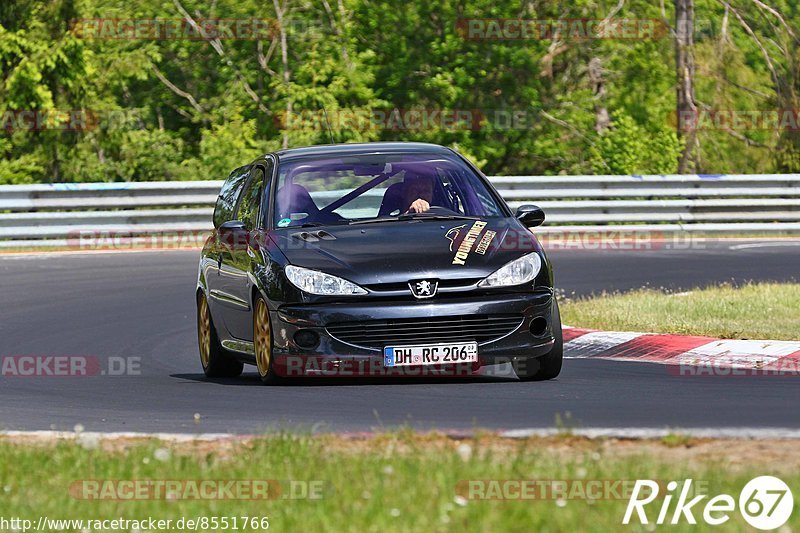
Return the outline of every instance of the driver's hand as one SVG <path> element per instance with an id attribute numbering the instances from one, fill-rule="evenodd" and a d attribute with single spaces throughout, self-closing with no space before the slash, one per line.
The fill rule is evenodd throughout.
<path id="1" fill-rule="evenodd" d="M 430 210 L 430 206 L 429 202 L 423 199 L 417 199 L 411 204 L 408 210 L 409 213 L 422 213 Z"/>

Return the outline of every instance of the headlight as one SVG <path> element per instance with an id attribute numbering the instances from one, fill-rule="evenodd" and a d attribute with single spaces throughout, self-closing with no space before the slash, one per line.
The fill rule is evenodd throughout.
<path id="1" fill-rule="evenodd" d="M 483 280 L 479 284 L 480 287 L 490 287 L 511 286 L 523 284 L 531 281 L 539 274 L 541 267 L 541 259 L 537 252 L 533 252 L 508 263 Z"/>
<path id="2" fill-rule="evenodd" d="M 347 280 L 322 272 L 291 265 L 287 265 L 285 268 L 286 275 L 290 282 L 303 291 L 311 294 L 322 295 L 358 295 L 367 294 L 367 291 L 359 286 Z"/>

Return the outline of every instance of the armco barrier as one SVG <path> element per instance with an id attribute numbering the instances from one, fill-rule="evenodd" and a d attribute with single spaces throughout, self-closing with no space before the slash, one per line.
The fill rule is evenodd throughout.
<path id="1" fill-rule="evenodd" d="M 709 233 L 732 232 L 800 232 L 800 174 L 771 175 L 531 176 L 491 177 L 492 183 L 513 208 L 530 202 L 545 209 L 547 221 L 537 232 L 550 232 L 579 229 L 589 231 L 643 231 L 668 232 L 683 231 Z M 55 184 L 0 186 L 0 248 L 27 246 L 66 246 L 69 236 L 82 232 L 125 232 L 142 235 L 202 231 L 211 227 L 212 207 L 222 181 L 187 181 L 181 182 Z"/>

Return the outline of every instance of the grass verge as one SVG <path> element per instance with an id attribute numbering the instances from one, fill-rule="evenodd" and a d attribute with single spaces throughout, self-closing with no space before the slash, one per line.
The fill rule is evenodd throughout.
<path id="1" fill-rule="evenodd" d="M 723 285 L 683 292 L 673 293 L 650 289 L 643 289 L 620 294 L 602 294 L 596 297 L 565 300 L 561 308 L 563 322 L 571 326 L 605 330 L 650 332 L 708 336 L 733 339 L 800 340 L 800 283 L 753 283 L 740 286 Z"/>
<path id="2" fill-rule="evenodd" d="M 792 488 L 800 487 L 800 464 L 793 441 L 702 440 L 678 438 L 648 441 L 579 438 L 568 436 L 511 440 L 485 434 L 466 439 L 401 431 L 360 439 L 326 436 L 280 435 L 232 442 L 168 444 L 150 440 L 121 445 L 118 441 L 90 441 L 37 443 L 0 441 L 0 518 L 20 517 L 37 522 L 40 516 L 62 519 L 165 519 L 227 517 L 247 517 L 268 517 L 270 530 L 421 531 L 611 531 L 619 529 L 628 498 L 588 499 L 578 491 L 560 498 L 509 500 L 478 500 L 479 492 L 470 494 L 463 484 L 469 480 L 534 480 L 567 481 L 575 488 L 590 480 L 621 481 L 620 490 L 643 478 L 661 481 L 693 479 L 710 497 L 724 492 L 736 498 L 748 480 L 764 474 L 778 475 Z M 233 480 L 285 480 L 294 480 L 296 486 L 321 480 L 325 488 L 320 499 L 206 500 L 171 498 L 137 500 L 84 500 L 69 491 L 76 482 L 114 480 Z M 742 516 L 735 510 L 724 531 L 747 531 Z M 684 522 L 673 530 L 711 530 L 702 523 L 702 503 L 695 514 L 700 526 L 689 526 Z M 651 522 L 656 518 L 664 499 L 647 508 Z M 796 512 L 789 526 L 800 526 Z"/>

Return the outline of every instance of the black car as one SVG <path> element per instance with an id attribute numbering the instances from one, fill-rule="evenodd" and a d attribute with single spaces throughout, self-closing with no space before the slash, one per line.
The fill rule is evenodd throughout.
<path id="1" fill-rule="evenodd" d="M 480 170 L 450 148 L 420 143 L 368 143 L 309 147 L 272 152 L 233 172 L 224 183 L 213 213 L 215 231 L 202 249 L 197 287 L 198 333 L 201 362 L 207 377 L 239 376 L 245 363 L 255 364 L 265 384 L 291 376 L 422 375 L 467 375 L 483 366 L 510 362 L 521 380 L 542 380 L 556 378 L 562 366 L 562 333 L 550 262 L 528 227 L 541 225 L 545 214 L 535 206 L 521 206 L 514 215 Z"/>

